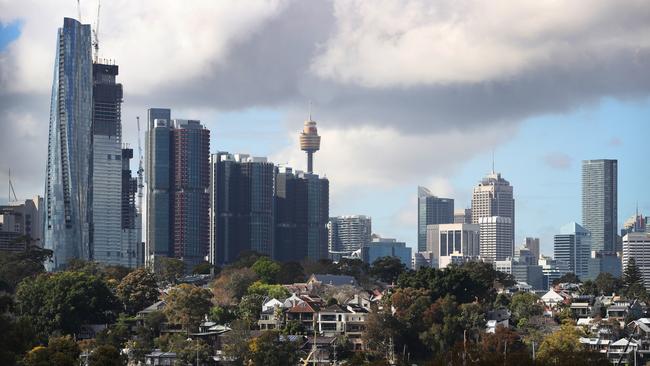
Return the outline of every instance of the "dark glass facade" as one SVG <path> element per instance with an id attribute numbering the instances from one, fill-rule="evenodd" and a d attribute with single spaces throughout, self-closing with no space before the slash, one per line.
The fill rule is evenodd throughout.
<path id="1" fill-rule="evenodd" d="M 447 198 L 440 198 L 432 195 L 430 191 L 423 187 L 418 187 L 418 251 L 426 251 L 426 244 L 427 240 L 426 235 L 427 229 L 427 225 L 440 224 L 445 224 L 454 223 L 454 200 Z"/>

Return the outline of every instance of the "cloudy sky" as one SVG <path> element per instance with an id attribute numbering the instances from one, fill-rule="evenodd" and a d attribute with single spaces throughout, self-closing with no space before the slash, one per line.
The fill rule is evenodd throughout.
<path id="1" fill-rule="evenodd" d="M 637 201 L 640 209 L 650 214 L 648 138 L 650 134 L 650 4 L 647 0 L 591 1 L 422 0 L 242 1 L 138 1 L 114 0 L 102 2 L 99 35 L 101 57 L 117 61 L 125 93 L 123 109 L 124 141 L 137 147 L 136 116 L 145 116 L 148 107 L 170 107 L 174 117 L 200 119 L 212 130 L 211 149 L 256 154 L 304 170 L 306 157 L 298 148 L 297 135 L 308 112 L 309 100 L 323 140 L 315 159 L 315 170 L 331 179 L 331 215 L 365 214 L 373 217 L 373 232 L 416 244 L 416 185 L 428 186 L 436 195 L 455 198 L 457 208 L 469 207 L 472 186 L 491 169 L 493 151 L 496 169 L 515 186 L 518 243 L 526 236 L 541 236 L 543 252 L 552 253 L 552 236 L 565 222 L 580 221 L 580 162 L 584 159 L 610 158 L 619 159 L 619 225 L 634 212 Z M 77 17 L 76 1 L 0 1 L 0 166 L 0 192 L 7 192 L 6 173 L 11 167 L 18 196 L 42 195 L 56 31 L 65 16 Z M 82 22 L 96 23 L 97 2 L 81 0 Z"/>

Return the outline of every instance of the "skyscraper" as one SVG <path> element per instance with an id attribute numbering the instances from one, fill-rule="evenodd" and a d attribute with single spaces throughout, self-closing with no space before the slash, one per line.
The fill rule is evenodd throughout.
<path id="1" fill-rule="evenodd" d="M 492 216 L 494 217 L 482 217 L 478 218 L 478 222 L 480 230 L 480 255 L 486 262 L 492 262 L 504 260 L 513 257 L 514 251 L 512 232 L 512 223 L 510 217 Z"/>
<path id="2" fill-rule="evenodd" d="M 454 222 L 454 200 L 447 198 L 440 198 L 433 195 L 427 188 L 419 186 L 418 189 L 418 251 L 427 251 L 427 225 L 440 224 L 448 224 Z"/>
<path id="3" fill-rule="evenodd" d="M 497 216 L 510 219 L 510 235 L 512 248 L 509 252 L 514 252 L 515 218 L 515 202 L 513 194 L 513 188 L 508 181 L 502 178 L 500 173 L 496 173 L 493 171 L 482 179 L 476 187 L 474 187 L 471 206 L 472 223 L 479 223 L 480 218 Z M 505 225 L 504 220 L 500 220 L 500 225 Z"/>
<path id="4" fill-rule="evenodd" d="M 209 151 L 210 135 L 208 130 L 195 120 L 169 120 L 170 109 L 149 109 L 149 128 L 147 132 L 147 165 L 146 169 L 148 189 L 147 238 L 146 253 L 149 265 L 155 266 L 155 258 L 162 256 L 182 259 L 186 265 L 186 269 L 190 270 L 207 256 L 209 247 Z"/>
<path id="5" fill-rule="evenodd" d="M 582 162 L 582 215 L 583 227 L 591 233 L 592 246 L 592 250 L 597 252 L 602 250 L 606 253 L 612 253 L 615 251 L 617 239 L 617 160 L 610 160 L 603 159 L 599 160 L 586 160 Z"/>
<path id="6" fill-rule="evenodd" d="M 537 264 L 540 256 L 540 238 L 526 237 L 525 240 L 523 247 L 529 249 L 532 254 L 534 258 L 534 264 Z"/>
<path id="7" fill-rule="evenodd" d="M 84 25 L 71 18 L 64 18 L 64 25 L 58 31 L 55 65 L 51 101 L 48 144 L 48 151 L 44 203 L 44 247 L 53 250 L 53 262 L 45 262 L 49 271 L 64 268 L 69 260 L 75 258 L 90 259 L 89 223 L 90 213 L 90 176 L 92 125 L 92 94 L 93 90 L 91 44 L 91 25 Z"/>
<path id="8" fill-rule="evenodd" d="M 226 152 L 220 152 L 211 155 L 210 164 L 210 262 L 220 264 L 226 264 L 235 261 L 242 251 L 253 251 L 273 257 L 274 253 L 274 165 L 265 158 L 251 156 L 243 154 L 230 154 Z"/>
<path id="9" fill-rule="evenodd" d="M 122 245 L 121 215 L 122 189 L 122 176 L 121 119 L 122 85 L 115 82 L 118 71 L 118 65 L 94 63 L 93 68 L 93 99 L 91 190 L 90 250 L 91 258 L 99 263 L 115 265 L 126 265 L 130 263 L 135 253 Z"/>
<path id="10" fill-rule="evenodd" d="M 454 210 L 454 223 L 463 223 L 468 224 L 472 223 L 472 218 L 471 209 L 462 209 L 458 210 Z"/>
<path id="11" fill-rule="evenodd" d="M 591 251 L 591 236 L 588 230 L 576 223 L 571 223 L 562 227 L 559 234 L 554 236 L 554 259 L 568 263 L 569 267 L 569 271 L 575 273 L 581 279 L 586 280 L 589 274 L 589 262 Z"/>
<path id="12" fill-rule="evenodd" d="M 330 253 L 339 252 L 350 253 L 359 249 L 370 242 L 372 233 L 371 222 L 371 218 L 363 215 L 351 215 L 347 216 L 331 217 L 328 224 L 328 245 Z"/>
<path id="13" fill-rule="evenodd" d="M 643 278 L 643 282 L 646 289 L 650 289 L 650 233 L 642 232 L 630 232 L 623 237 L 622 244 L 622 267 L 626 269 L 631 258 L 634 258 L 636 264 L 640 269 Z"/>
<path id="14" fill-rule="evenodd" d="M 188 270 L 205 260 L 209 250 L 209 157 L 210 131 L 200 124 L 200 121 L 174 119 L 173 123 L 172 138 L 172 156 L 173 166 L 171 179 L 173 192 L 171 209 L 172 215 L 172 240 L 171 255 L 184 261 Z"/>
<path id="15" fill-rule="evenodd" d="M 275 253 L 276 259 L 283 261 L 299 261 L 304 259 L 315 260 L 328 258 L 328 234 L 327 225 L 329 217 L 329 182 L 326 178 L 322 178 L 317 175 L 298 171 L 294 173 L 291 168 L 283 167 L 276 170 L 275 199 L 276 226 Z"/>
<path id="16" fill-rule="evenodd" d="M 427 250 L 433 253 L 432 265 L 436 268 L 444 268 L 453 263 L 462 263 L 474 259 L 478 259 L 480 252 L 480 242 L 479 225 L 475 224 L 455 223 L 449 224 L 427 225 Z"/>
<path id="17" fill-rule="evenodd" d="M 145 139 L 145 149 L 146 159 L 145 174 L 147 186 L 147 201 L 146 224 L 147 232 L 145 246 L 145 263 L 149 266 L 155 266 L 155 257 L 166 257 L 170 255 L 171 239 L 171 177 L 172 171 L 171 130 L 172 130 L 170 117 L 171 113 L 170 109 L 153 108 L 148 110 L 148 127 Z"/>

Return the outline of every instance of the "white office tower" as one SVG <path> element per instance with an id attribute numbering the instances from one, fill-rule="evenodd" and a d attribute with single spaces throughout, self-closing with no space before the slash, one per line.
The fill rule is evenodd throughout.
<path id="1" fill-rule="evenodd" d="M 622 258 L 622 266 L 624 271 L 627 266 L 630 258 L 634 258 L 636 264 L 639 268 L 642 274 L 644 285 L 646 289 L 650 289 L 650 233 L 640 232 L 632 232 L 634 233 L 629 233 L 622 238 L 622 247 L 623 251 Z"/>
<path id="2" fill-rule="evenodd" d="M 427 225 L 427 236 L 426 234 L 427 251 L 432 252 L 432 266 L 435 268 L 444 268 L 453 263 L 461 264 L 471 260 L 478 259 L 480 253 L 479 238 L 479 225 L 475 224 L 469 224 L 459 223 L 457 224 L 449 224 Z"/>
<path id="3" fill-rule="evenodd" d="M 515 217 L 515 202 L 513 194 L 513 188 L 508 181 L 502 178 L 500 173 L 496 173 L 493 171 L 482 179 L 477 186 L 475 186 L 473 191 L 471 212 L 472 218 L 472 223 L 477 224 L 479 223 L 480 218 L 491 217 L 497 216 L 510 219 L 510 236 L 513 241 L 511 245 L 514 249 Z"/>
<path id="4" fill-rule="evenodd" d="M 493 216 L 491 217 L 482 217 L 478 218 L 478 222 L 480 230 L 480 257 L 487 262 L 493 262 L 499 260 L 504 260 L 513 256 L 514 250 L 514 245 L 512 227 L 512 221 L 510 217 Z"/>

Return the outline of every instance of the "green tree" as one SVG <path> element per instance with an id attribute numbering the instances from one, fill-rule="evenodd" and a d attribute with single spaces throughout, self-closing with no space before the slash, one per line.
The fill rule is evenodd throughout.
<path id="1" fill-rule="evenodd" d="M 641 271 L 636 262 L 634 258 L 630 258 L 624 271 L 623 278 L 623 284 L 625 288 L 627 296 L 634 297 L 644 297 L 645 293 L 645 289 L 643 283 L 643 279 Z"/>
<path id="2" fill-rule="evenodd" d="M 258 337 L 253 339 L 249 344 L 249 356 L 254 365 L 273 366 L 293 365 L 297 364 L 300 358 L 299 350 L 300 346 L 297 342 L 293 342 L 286 339 L 280 340 L 280 333 L 276 331 L 265 331 Z"/>
<path id="3" fill-rule="evenodd" d="M 247 292 L 248 295 L 256 294 L 262 296 L 268 296 L 269 298 L 284 299 L 290 296 L 289 292 L 281 285 L 276 285 L 266 284 L 260 281 L 256 281 L 248 287 Z"/>
<path id="4" fill-rule="evenodd" d="M 204 317 L 209 311 L 212 304 L 210 291 L 199 287 L 187 284 L 181 284 L 172 288 L 164 297 L 165 305 L 164 312 L 168 320 L 173 323 L 182 325 L 184 329 L 188 331 L 196 329 Z"/>
<path id="5" fill-rule="evenodd" d="M 388 256 L 378 258 L 373 262 L 370 268 L 370 275 L 373 276 L 379 280 L 389 284 L 396 282 L 400 274 L 406 271 L 406 267 L 401 261 L 398 257 Z"/>
<path id="6" fill-rule="evenodd" d="M 23 364 L 26 366 L 43 366 L 47 365 L 58 366 L 76 366 L 78 363 L 78 359 L 81 351 L 76 342 L 69 336 L 65 336 L 61 337 L 51 337 L 46 348 L 41 346 L 35 348 L 28 352 L 23 360 Z"/>
<path id="7" fill-rule="evenodd" d="M 132 269 L 121 265 L 105 265 L 102 269 L 103 276 L 108 280 L 113 280 L 119 283 L 130 273 L 132 272 Z"/>
<path id="8" fill-rule="evenodd" d="M 95 340 L 97 345 L 110 345 L 118 349 L 122 349 L 130 336 L 130 323 L 129 319 L 122 314 L 118 319 L 117 323 L 111 325 L 98 333 Z"/>
<path id="9" fill-rule="evenodd" d="M 214 266 L 210 263 L 206 261 L 205 261 L 198 264 L 192 269 L 192 273 L 195 274 L 201 274 L 206 275 L 211 274 L 214 269 L 214 275 L 216 275 L 220 272 L 220 268 L 216 266 Z"/>
<path id="10" fill-rule="evenodd" d="M 155 275 L 146 268 L 142 266 L 128 274 L 120 283 L 117 288 L 117 296 L 121 301 L 125 309 L 128 314 L 134 314 L 157 301 L 159 297 L 159 293 Z"/>
<path id="11" fill-rule="evenodd" d="M 424 323 L 430 324 L 429 328 L 420 334 L 421 340 L 435 353 L 442 353 L 446 352 L 452 347 L 454 343 L 462 339 L 463 331 L 458 305 L 452 296 L 448 295 L 439 299 L 424 313 Z M 473 322 L 477 322 L 477 319 L 471 319 L 473 315 L 469 315 L 466 321 Z M 469 308 L 469 312 L 473 311 Z"/>
<path id="12" fill-rule="evenodd" d="M 90 353 L 88 361 L 89 366 L 121 366 L 126 365 L 126 361 L 117 348 L 111 345 L 101 345 L 96 348 Z"/>
<path id="13" fill-rule="evenodd" d="M 261 257 L 255 262 L 251 268 L 255 272 L 262 282 L 269 284 L 276 283 L 276 275 L 280 272 L 281 268 L 280 264 L 272 260 L 267 257 Z"/>
<path id="14" fill-rule="evenodd" d="M 193 365 L 198 362 L 199 365 L 208 364 L 212 361 L 212 352 L 209 345 L 204 341 L 199 339 L 193 340 L 189 339 L 184 342 L 179 344 L 175 344 L 173 349 L 171 350 L 177 353 L 178 358 L 182 363 L 184 365 Z"/>
<path id="15" fill-rule="evenodd" d="M 231 364 L 241 366 L 249 364 L 248 360 L 250 359 L 249 347 L 249 343 L 251 339 L 251 333 L 249 325 L 240 320 L 236 320 L 231 325 L 231 331 L 225 334 L 223 350 L 225 356 L 233 361 Z"/>
<path id="16" fill-rule="evenodd" d="M 113 319 L 119 304 L 116 298 L 103 280 L 95 276 L 80 272 L 60 272 L 52 274 L 42 274 L 35 278 L 26 279 L 19 285 L 16 296 L 18 308 L 21 314 L 27 316 L 33 323 L 36 329 L 46 334 L 51 334 L 55 331 L 60 331 L 64 334 L 72 334 L 78 332 L 82 324 L 110 323 Z"/>
<path id="17" fill-rule="evenodd" d="M 279 284 L 288 284 L 304 282 L 306 279 L 304 268 L 299 263 L 295 262 L 285 262 L 281 263 L 281 267 L 280 271 L 276 274 L 276 279 Z"/>
<path id="18" fill-rule="evenodd" d="M 623 285 L 621 279 L 613 276 L 611 273 L 605 272 L 601 272 L 594 281 L 598 291 L 597 295 L 610 295 L 614 293 L 619 293 Z"/>
<path id="19" fill-rule="evenodd" d="M 579 337 L 583 335 L 575 326 L 568 324 L 562 325 L 560 330 L 546 336 L 540 346 L 537 356 L 540 361 L 550 364 L 559 364 L 563 359 L 563 355 L 582 352 L 583 348 L 579 341 Z"/>
<path id="20" fill-rule="evenodd" d="M 182 278 L 185 272 L 185 265 L 183 261 L 177 258 L 173 258 L 161 257 L 158 264 L 157 273 L 161 282 L 165 282 L 171 284 L 176 284 L 180 278 Z"/>
<path id="21" fill-rule="evenodd" d="M 245 295 L 241 300 L 238 306 L 238 318 L 246 322 L 249 326 L 254 324 L 259 318 L 264 300 L 264 296 L 254 294 L 252 295 Z"/>
<path id="22" fill-rule="evenodd" d="M 577 284 L 581 283 L 580 279 L 579 278 L 575 273 L 570 272 L 565 274 L 559 278 L 553 281 L 553 285 L 557 285 L 561 283 L 570 283 Z"/>
<path id="23" fill-rule="evenodd" d="M 294 335 L 305 334 L 306 331 L 304 326 L 301 321 L 295 320 L 289 320 L 282 329 L 282 333 L 286 335 Z"/>
<path id="24" fill-rule="evenodd" d="M 236 313 L 231 308 L 218 305 L 214 305 L 210 310 L 208 316 L 209 320 L 219 324 L 227 324 L 231 322 L 237 318 Z"/>
<path id="25" fill-rule="evenodd" d="M 512 300 L 510 306 L 510 310 L 517 325 L 520 320 L 527 320 L 535 316 L 543 315 L 543 306 L 539 302 L 539 297 L 533 293 L 525 292 L 519 292 L 512 296 Z"/>
<path id="26" fill-rule="evenodd" d="M 45 272 L 44 261 L 49 260 L 52 255 L 52 250 L 44 249 L 32 245 L 28 246 L 27 250 L 20 252 L 12 252 L 0 251 L 0 290 L 4 290 L 13 293 L 18 285 L 23 279 L 32 277 Z"/>

